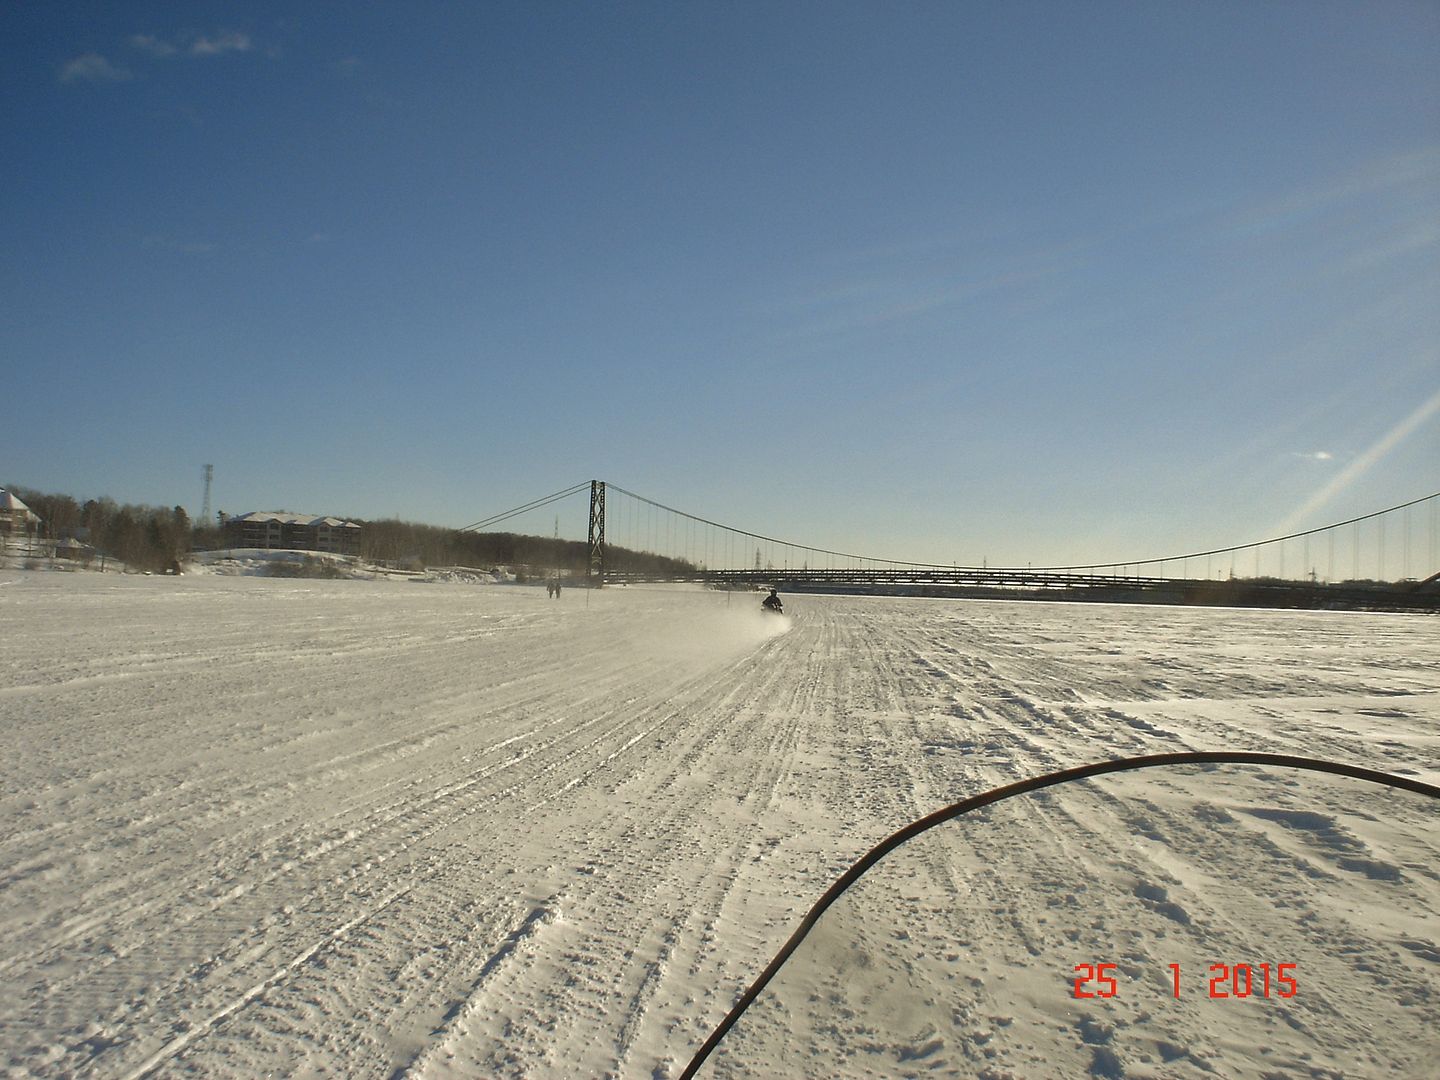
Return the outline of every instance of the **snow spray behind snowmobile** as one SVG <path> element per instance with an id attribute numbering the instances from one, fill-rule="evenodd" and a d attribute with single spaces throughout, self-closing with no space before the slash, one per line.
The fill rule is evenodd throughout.
<path id="1" fill-rule="evenodd" d="M 680 1075 L 690 1077 L 1049 1077 L 1430 1077 L 1440 1053 L 1440 788 L 1413 778 L 1327 761 L 1282 755 L 1234 752 L 1168 754 L 1101 762 L 995 788 L 924 817 L 882 841 L 833 884 Z"/>

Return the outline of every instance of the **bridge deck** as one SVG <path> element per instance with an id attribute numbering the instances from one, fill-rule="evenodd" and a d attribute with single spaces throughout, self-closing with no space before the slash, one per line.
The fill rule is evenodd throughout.
<path id="1" fill-rule="evenodd" d="M 1132 575 L 1109 575 L 1016 568 L 907 568 L 893 569 L 710 570 L 686 576 L 607 572 L 604 580 L 616 583 L 665 580 L 697 581 L 720 587 L 775 587 L 785 592 L 850 593 L 859 594 L 1148 603 L 1193 605 L 1421 612 L 1440 613 L 1440 590 L 1429 583 L 1402 583 L 1386 587 L 1236 579 L 1221 580 L 1177 579 Z"/>

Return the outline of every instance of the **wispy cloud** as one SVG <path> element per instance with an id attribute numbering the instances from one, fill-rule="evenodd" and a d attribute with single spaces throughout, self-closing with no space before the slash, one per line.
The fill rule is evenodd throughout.
<path id="1" fill-rule="evenodd" d="M 1418 254 L 1430 254 L 1440 247 L 1440 223 L 1427 215 L 1419 220 L 1407 223 L 1367 248 L 1356 252 L 1347 259 L 1345 269 L 1349 271 L 1366 270 L 1386 265 L 1395 260 L 1409 257 Z"/>
<path id="2" fill-rule="evenodd" d="M 178 50 L 175 46 L 152 35 L 135 34 L 130 37 L 129 43 L 132 47 L 156 57 L 162 58 L 174 55 Z"/>
<path id="3" fill-rule="evenodd" d="M 143 247 L 147 249 L 165 251 L 183 254 L 204 254 L 216 250 L 217 245 L 212 242 L 179 240 L 161 235 L 153 234 L 144 237 L 141 243 Z"/>
<path id="4" fill-rule="evenodd" d="M 1334 456 L 1331 452 L 1323 450 L 1318 451 L 1300 452 L 1292 452 L 1291 456 L 1298 459 L 1316 462 L 1327 462 L 1333 460 Z"/>
<path id="5" fill-rule="evenodd" d="M 63 82 L 87 81 L 92 82 L 118 82 L 127 80 L 133 77 L 129 70 L 114 64 L 101 55 L 91 52 L 69 61 L 61 69 L 59 78 Z"/>
<path id="6" fill-rule="evenodd" d="M 226 53 L 242 53 L 251 51 L 254 47 L 253 39 L 246 33 L 227 30 L 208 35 L 190 31 L 181 33 L 168 40 L 157 35 L 145 34 L 134 34 L 127 40 L 131 47 L 158 59 L 166 59 L 177 56 L 206 57 L 222 55 Z"/>
<path id="7" fill-rule="evenodd" d="M 213 37 L 198 36 L 190 42 L 188 52 L 194 56 L 210 56 L 219 55 L 229 52 L 249 52 L 252 48 L 252 41 L 247 34 L 235 32 L 225 32 Z"/>
<path id="8" fill-rule="evenodd" d="M 1262 235 L 1328 214 L 1347 204 L 1378 198 L 1397 191 L 1421 185 L 1431 188 L 1440 178 L 1440 146 L 1427 146 L 1412 151 L 1384 158 L 1316 183 L 1307 188 L 1297 189 L 1244 208 L 1232 214 L 1227 224 L 1230 230 L 1241 235 Z"/>
<path id="9" fill-rule="evenodd" d="M 246 33 L 226 30 L 207 35 L 195 32 L 185 32 L 168 39 L 152 34 L 133 34 L 126 41 L 130 48 L 155 60 L 167 60 L 177 56 L 210 57 L 233 53 L 249 53 L 254 47 L 253 39 Z M 98 53 L 90 52 L 73 59 L 62 66 L 58 75 L 61 82 L 122 82 L 134 78 L 134 73 L 128 68 L 115 63 Z"/>
<path id="10" fill-rule="evenodd" d="M 918 317 L 1006 293 L 1012 301 L 1041 294 L 1045 287 L 1083 267 L 1087 256 L 1087 245 L 1080 241 L 1060 243 L 1051 247 L 1000 256 L 971 255 L 959 244 L 936 239 L 857 253 L 838 274 L 782 301 L 786 310 L 801 316 L 792 333 L 800 338 L 843 333 Z"/>

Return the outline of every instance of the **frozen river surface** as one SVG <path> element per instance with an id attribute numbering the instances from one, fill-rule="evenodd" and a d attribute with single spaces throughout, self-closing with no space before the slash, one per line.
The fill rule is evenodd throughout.
<path id="1" fill-rule="evenodd" d="M 792 596 L 787 620 L 762 618 L 753 599 L 680 589 L 569 591 L 553 603 L 540 588 L 0 572 L 0 1061 L 11 1076 L 674 1076 L 833 878 L 878 840 L 922 814 L 1002 783 L 1104 758 L 1179 750 L 1257 750 L 1324 757 L 1440 783 L 1440 623 L 1429 617 Z M 1091 1076 L 1426 1076 L 1440 1050 L 1435 836 L 1414 813 L 1314 797 L 1291 782 L 1273 798 L 1218 786 L 1182 807 L 1166 784 L 1077 813 L 1014 814 L 990 852 L 913 870 L 894 896 L 906 925 L 854 930 L 919 940 L 958 910 L 971 921 L 931 954 L 955 966 L 956 996 L 938 1024 L 876 1023 L 839 1001 L 830 1028 L 798 1038 L 784 1073 L 1031 1077 L 1072 1051 Z M 1296 999 L 1235 1002 L 1166 999 L 1167 963 L 1286 910 L 1304 934 L 1261 960 L 1310 968 Z M 1249 840 L 1296 874 L 1265 889 L 1178 842 L 1200 831 Z M 1075 964 L 1108 961 L 1131 981 L 1114 1000 L 1077 1001 L 1070 992 Z M 752 1076 L 780 1066 L 781 1050 L 759 1041 Z M 1149 1018 L 1168 1009 L 1165 1039 L 1142 1035 Z M 834 1061 L 810 1046 L 818 1038 L 844 1050 Z"/>

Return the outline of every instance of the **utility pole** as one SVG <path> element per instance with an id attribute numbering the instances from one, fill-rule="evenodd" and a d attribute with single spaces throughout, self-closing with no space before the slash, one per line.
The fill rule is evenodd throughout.
<path id="1" fill-rule="evenodd" d="M 213 464 L 206 464 L 203 471 L 204 491 L 202 510 L 199 519 L 203 526 L 208 527 L 210 523 L 211 491 L 213 472 Z"/>

